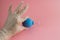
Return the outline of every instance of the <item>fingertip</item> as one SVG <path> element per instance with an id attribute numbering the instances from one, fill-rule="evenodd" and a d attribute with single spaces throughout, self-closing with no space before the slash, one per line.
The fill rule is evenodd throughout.
<path id="1" fill-rule="evenodd" d="M 12 6 L 12 2 L 10 5 L 10 9 Z"/>
<path id="2" fill-rule="evenodd" d="M 21 3 L 24 3 L 24 1 L 22 0 Z"/>
<path id="3" fill-rule="evenodd" d="M 26 4 L 26 8 L 28 9 L 29 8 L 29 4 Z"/>
<path id="4" fill-rule="evenodd" d="M 21 5 L 25 2 L 23 1 L 21 1 L 20 4 Z"/>

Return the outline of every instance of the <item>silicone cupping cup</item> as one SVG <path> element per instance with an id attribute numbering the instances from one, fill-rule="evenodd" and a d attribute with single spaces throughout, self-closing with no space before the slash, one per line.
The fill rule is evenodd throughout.
<path id="1" fill-rule="evenodd" d="M 34 23 L 34 21 L 32 19 L 28 18 L 23 22 L 22 21 L 22 25 L 25 27 L 30 28 Z"/>

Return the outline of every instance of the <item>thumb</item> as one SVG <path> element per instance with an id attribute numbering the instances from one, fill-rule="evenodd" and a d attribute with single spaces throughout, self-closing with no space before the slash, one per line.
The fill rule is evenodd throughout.
<path id="1" fill-rule="evenodd" d="M 20 32 L 26 29 L 24 26 L 20 26 L 19 24 L 16 24 L 15 29 L 15 34 Z"/>

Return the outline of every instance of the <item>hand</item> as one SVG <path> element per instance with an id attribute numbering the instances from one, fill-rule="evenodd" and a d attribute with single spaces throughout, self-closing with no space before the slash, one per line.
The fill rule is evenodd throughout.
<path id="1" fill-rule="evenodd" d="M 5 39 L 3 40 L 7 39 L 6 40 L 10 38 L 10 37 L 23 30 L 27 28 L 24 28 L 26 27 L 20 26 L 20 22 L 21 24 L 25 19 L 26 21 L 27 16 L 26 18 L 21 18 L 21 17 L 24 13 L 24 11 L 25 13 L 28 8 L 28 5 L 25 5 L 22 9 L 22 6 L 24 2 L 21 2 L 19 6 L 18 6 L 14 12 L 13 14 L 12 12 L 11 8 L 12 10 L 12 6 L 11 4 L 8 10 L 8 17 L 3 29 L 1 30 L 2 34 L 1 32 L 0 34 L 4 35 L 2 36 L 0 36 L 0 40 L 1 38 L 2 37 L 4 36 Z M 4 33 L 4 31 L 5 31 L 5 32 Z"/>

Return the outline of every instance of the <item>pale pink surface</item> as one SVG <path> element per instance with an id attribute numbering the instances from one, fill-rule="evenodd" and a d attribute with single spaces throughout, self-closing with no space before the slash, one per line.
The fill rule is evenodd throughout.
<path id="1" fill-rule="evenodd" d="M 29 7 L 28 11 L 23 15 L 25 16 L 29 16 L 30 17 L 35 21 L 35 25 L 31 28 L 20 33 L 15 36 L 16 37 L 11 38 L 11 40 L 60 40 L 60 1 L 58 0 L 23 0 L 27 3 L 29 3 Z M 1 28 L 4 24 L 6 20 L 8 12 L 8 8 L 11 2 L 13 5 L 13 9 L 11 10 L 15 11 L 14 10 L 20 2 L 22 0 L 0 0 L 0 26 Z M 28 15 L 26 15 L 26 14 L 27 14 Z"/>

